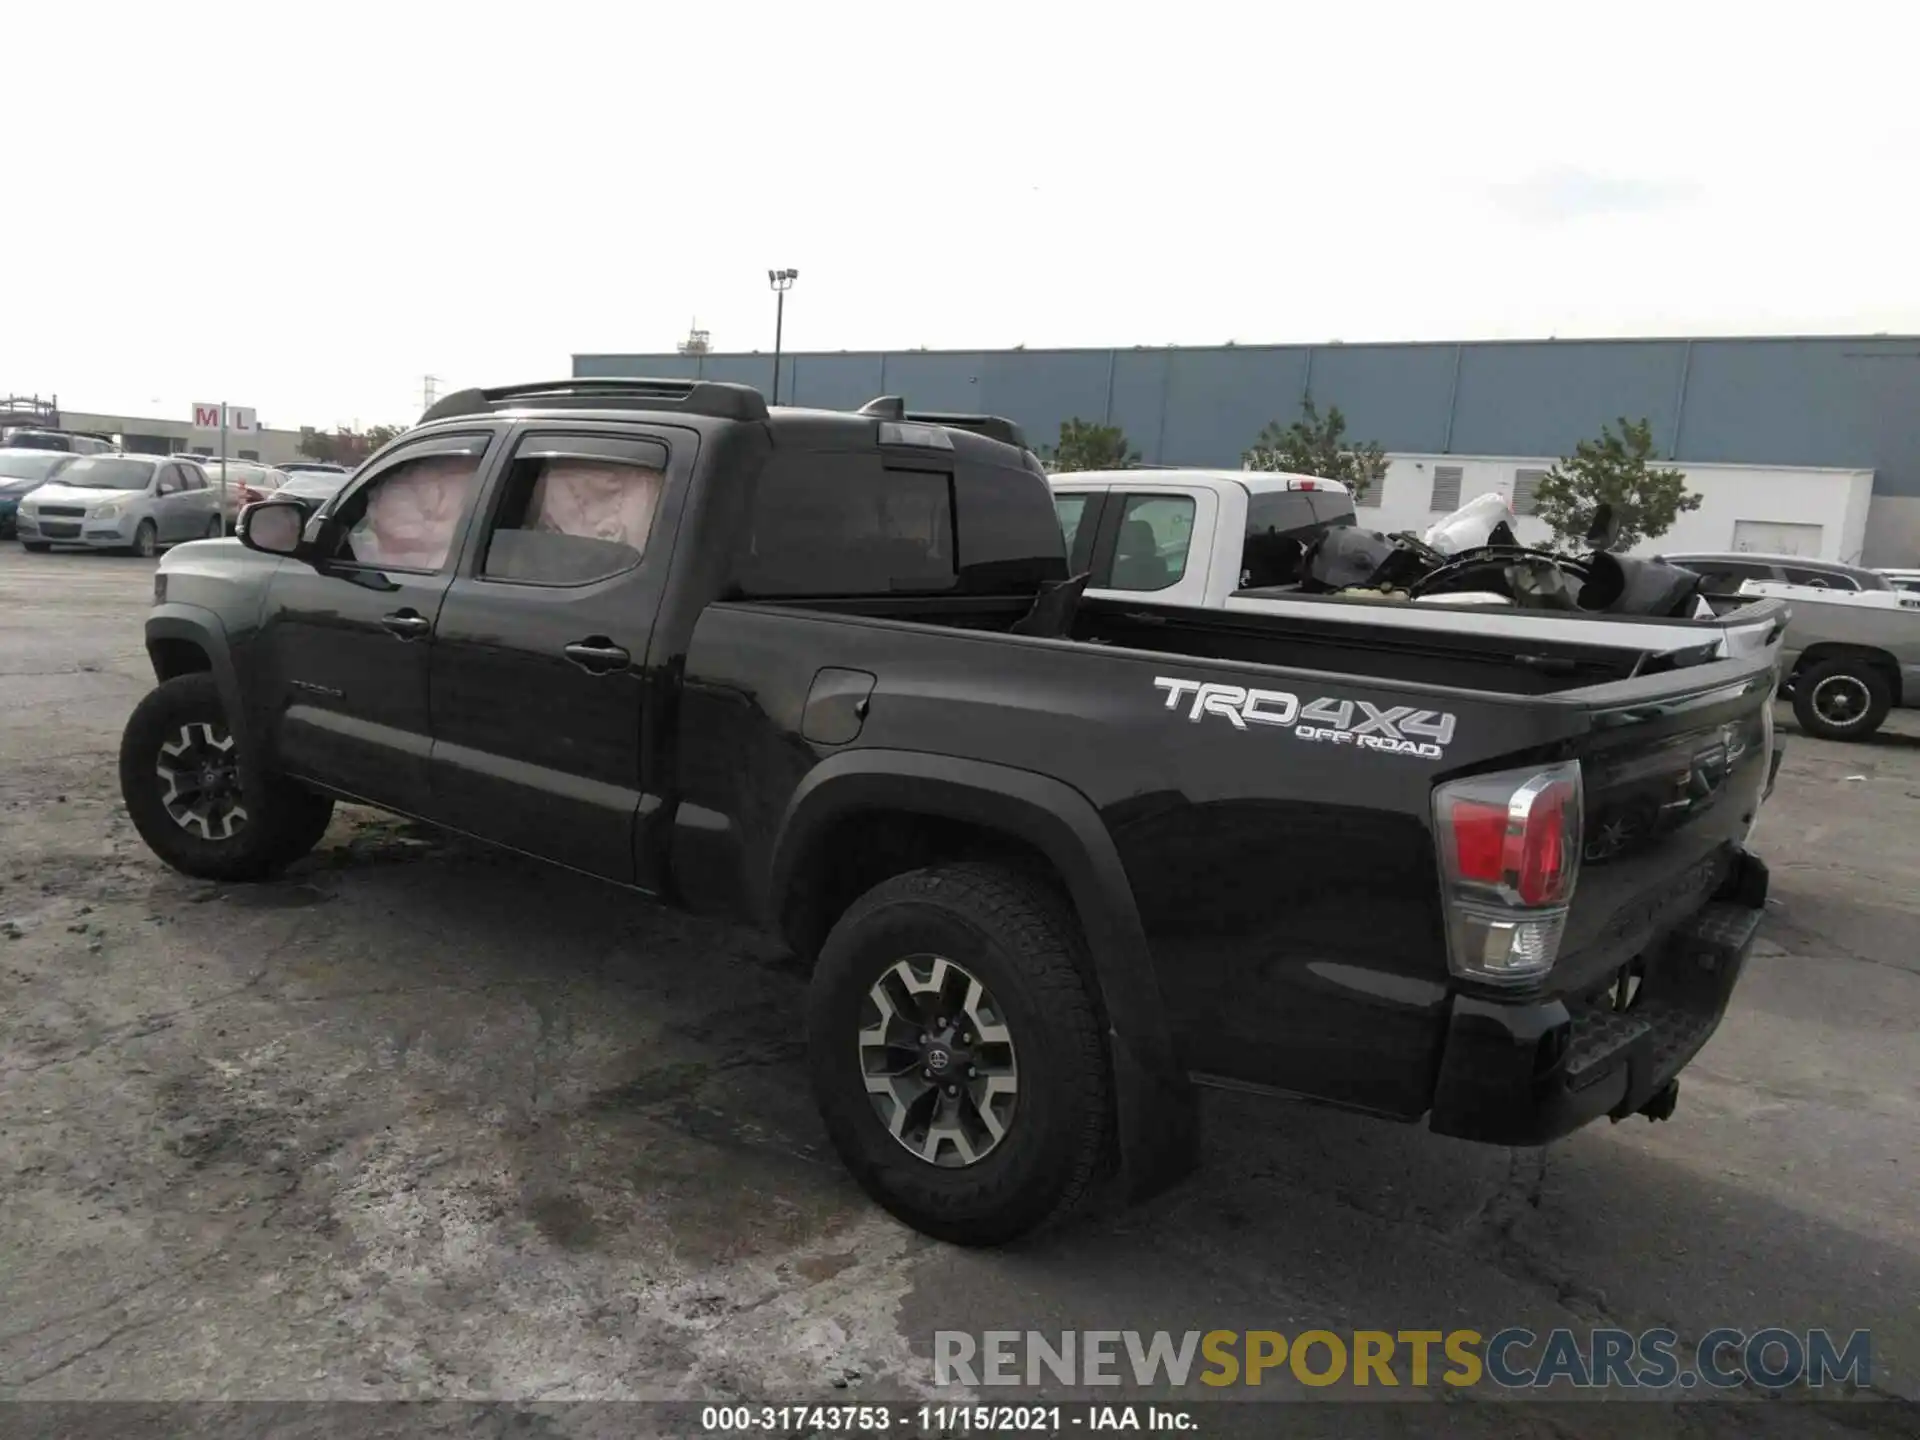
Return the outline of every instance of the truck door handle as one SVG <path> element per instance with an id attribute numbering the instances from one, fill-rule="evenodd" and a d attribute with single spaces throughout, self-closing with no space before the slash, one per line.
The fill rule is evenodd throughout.
<path id="1" fill-rule="evenodd" d="M 629 664 L 631 658 L 628 651 L 603 637 L 595 636 L 587 640 L 566 645 L 563 652 L 567 658 L 592 673 L 601 674 L 624 668 Z"/>
<path id="2" fill-rule="evenodd" d="M 403 641 L 425 636 L 431 630 L 431 621 L 408 608 L 381 618 L 381 625 Z"/>

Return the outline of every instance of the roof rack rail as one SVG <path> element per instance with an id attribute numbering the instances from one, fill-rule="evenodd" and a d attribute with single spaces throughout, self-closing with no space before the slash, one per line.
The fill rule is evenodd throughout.
<path id="1" fill-rule="evenodd" d="M 769 411 L 762 393 L 753 387 L 732 382 L 638 377 L 574 377 L 561 380 L 457 391 L 442 398 L 423 413 L 419 423 L 486 412 L 523 404 L 546 404 L 568 407 L 604 406 L 608 408 L 667 409 L 717 418 L 747 421 L 766 420 Z"/>
<path id="2" fill-rule="evenodd" d="M 1029 448 L 1024 433 L 1018 424 L 1006 418 L 992 415 L 909 411 L 903 398 L 895 395 L 884 395 L 876 398 L 861 407 L 856 413 L 888 420 L 913 422 L 969 431 L 1023 449 Z"/>

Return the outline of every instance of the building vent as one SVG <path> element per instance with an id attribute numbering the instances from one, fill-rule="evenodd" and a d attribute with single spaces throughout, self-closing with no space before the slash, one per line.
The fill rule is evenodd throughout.
<path id="1" fill-rule="evenodd" d="M 1436 465 L 1433 470 L 1430 510 L 1435 513 L 1449 513 L 1459 508 L 1463 473 L 1463 467 Z"/>
<path id="2" fill-rule="evenodd" d="M 1539 483 L 1549 472 L 1539 469 L 1519 469 L 1515 471 L 1512 505 L 1515 516 L 1530 516 L 1536 514 L 1536 494 Z"/>

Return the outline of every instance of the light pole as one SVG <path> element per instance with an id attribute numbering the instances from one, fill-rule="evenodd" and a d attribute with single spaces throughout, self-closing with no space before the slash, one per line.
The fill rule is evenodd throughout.
<path id="1" fill-rule="evenodd" d="M 780 366 L 785 294 L 797 277 L 797 269 L 768 270 L 769 285 L 777 297 L 776 320 L 776 338 L 773 362 L 773 381 L 771 403 L 779 404 Z"/>

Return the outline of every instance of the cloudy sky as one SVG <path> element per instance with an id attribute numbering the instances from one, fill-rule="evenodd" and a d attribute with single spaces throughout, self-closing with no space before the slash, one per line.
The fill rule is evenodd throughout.
<path id="1" fill-rule="evenodd" d="M 772 348 L 768 267 L 797 267 L 785 332 L 789 349 L 937 348 L 1704 333 L 1920 331 L 1920 5 L 1904 0 L 1783 8 L 1702 0 L 1323 4 L 795 3 L 444 5 L 412 0 L 110 6 L 71 1 L 34 10 L 33 49 L 59 63 L 6 65 L 10 211 L 1 227 L 0 391 L 57 391 L 69 408 L 168 414 L 223 396 L 277 425 L 411 420 L 428 372 L 448 386 L 565 374 L 573 351 L 671 348 L 695 319 L 725 351 Z"/>

